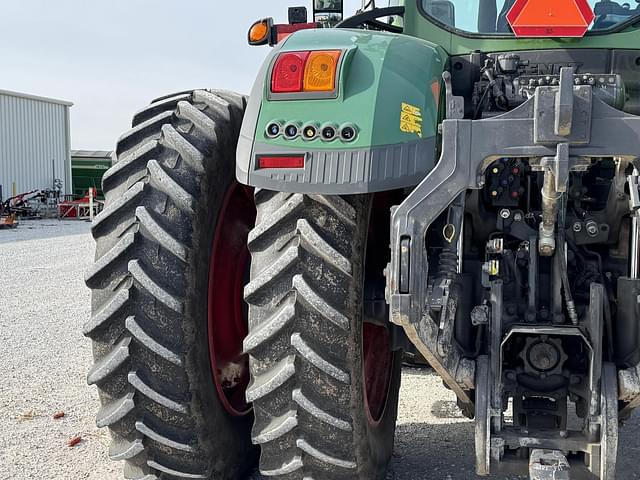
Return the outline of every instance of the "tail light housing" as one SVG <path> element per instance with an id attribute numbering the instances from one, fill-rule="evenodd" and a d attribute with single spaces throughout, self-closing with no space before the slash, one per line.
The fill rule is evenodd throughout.
<path id="1" fill-rule="evenodd" d="M 302 51 L 281 53 L 276 59 L 273 66 L 271 76 L 271 94 L 318 94 L 326 96 L 337 93 L 338 72 L 343 54 L 341 50 L 324 50 L 322 51 Z"/>

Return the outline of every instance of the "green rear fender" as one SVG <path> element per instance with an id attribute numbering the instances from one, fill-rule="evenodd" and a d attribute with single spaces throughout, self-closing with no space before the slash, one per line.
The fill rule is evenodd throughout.
<path id="1" fill-rule="evenodd" d="M 326 29 L 298 32 L 290 37 L 268 57 L 259 74 L 250 98 L 237 151 L 237 176 L 240 183 L 274 190 L 307 193 L 360 193 L 386 190 L 416 185 L 434 165 L 436 152 L 436 139 L 442 75 L 447 59 L 445 52 L 434 44 L 408 36 L 360 30 Z M 337 98 L 305 99 L 303 95 L 291 95 L 285 100 L 270 100 L 270 70 L 275 59 L 282 51 L 343 50 L 343 58 L 339 74 Z M 266 133 L 267 126 L 276 121 L 284 126 L 293 123 L 301 127 L 312 124 L 318 127 L 354 125 L 358 134 L 353 141 L 296 138 L 287 140 L 283 135 L 270 139 Z M 255 158 L 262 155 L 292 155 L 305 155 L 304 169 L 259 169 Z"/>

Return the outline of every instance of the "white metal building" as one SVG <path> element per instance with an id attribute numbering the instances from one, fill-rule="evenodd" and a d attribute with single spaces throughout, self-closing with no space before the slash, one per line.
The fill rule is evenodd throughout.
<path id="1" fill-rule="evenodd" d="M 8 91 L 0 90 L 0 181 L 5 199 L 13 195 L 33 190 L 53 188 L 54 178 L 62 181 L 63 194 L 71 194 L 72 182 L 70 147 L 70 112 L 71 102 Z"/>

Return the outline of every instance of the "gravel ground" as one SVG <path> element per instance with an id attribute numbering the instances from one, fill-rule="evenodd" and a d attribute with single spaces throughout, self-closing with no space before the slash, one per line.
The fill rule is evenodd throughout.
<path id="1" fill-rule="evenodd" d="M 81 326 L 89 315 L 89 292 L 83 284 L 83 273 L 92 261 L 93 247 L 87 222 L 38 221 L 22 223 L 18 229 L 0 232 L 0 363 L 4 370 L 0 383 L 0 479 L 74 479 L 121 480 L 121 466 L 107 460 L 108 435 L 94 426 L 94 417 L 98 403 L 96 390 L 86 385 L 85 376 L 91 361 L 90 343 L 80 334 Z M 408 369 L 404 372 L 395 451 L 390 478 L 397 480 L 468 480 L 476 478 L 473 472 L 473 424 L 458 414 L 453 395 L 443 388 L 440 380 L 428 371 Z M 640 479 L 640 469 L 636 464 L 636 455 L 640 455 L 640 418 L 636 415 L 621 431 L 620 480 Z M 83 440 L 73 448 L 67 447 L 67 440 L 79 435 Z M 61 410 L 66 415 L 55 421 L 53 415 Z M 494 476 L 495 480 L 504 480 L 518 478 Z"/>

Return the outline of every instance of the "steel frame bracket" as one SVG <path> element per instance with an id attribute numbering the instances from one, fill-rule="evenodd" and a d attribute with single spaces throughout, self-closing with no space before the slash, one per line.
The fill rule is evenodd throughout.
<path id="1" fill-rule="evenodd" d="M 562 193 L 566 192 L 569 181 L 569 176 L 570 172 L 582 172 L 587 171 L 591 163 L 587 158 L 581 157 L 569 156 L 570 144 L 566 143 L 558 143 L 555 156 L 551 157 L 544 157 L 540 160 L 534 159 L 529 163 L 533 171 L 547 171 L 551 173 L 555 179 L 555 188 L 557 192 Z"/>
<path id="2" fill-rule="evenodd" d="M 537 87 L 535 99 L 534 143 L 543 144 L 555 144 L 563 142 L 569 142 L 573 144 L 589 144 L 591 137 L 592 107 L 594 99 L 591 86 L 574 86 L 573 82 L 574 74 L 573 68 L 562 68 L 559 86 Z"/>
<path id="3" fill-rule="evenodd" d="M 503 337 L 491 333 L 490 355 L 481 361 L 489 367 L 479 367 L 480 373 L 489 370 L 475 395 L 486 403 L 476 405 L 485 408 L 484 412 L 476 411 L 477 418 L 483 419 L 482 426 L 475 426 L 481 437 L 475 439 L 479 453 L 478 470 L 483 475 L 490 473 L 491 465 L 503 462 L 505 451 L 523 448 L 536 449 L 540 452 L 532 452 L 530 462 L 530 477 L 542 480 L 549 478 L 569 478 L 569 467 L 556 453 L 546 458 L 548 452 L 585 452 L 585 467 L 602 480 L 614 477 L 616 462 L 618 413 L 616 371 L 615 365 L 602 362 L 602 340 L 605 291 L 603 285 L 593 283 L 591 287 L 589 308 L 581 326 L 518 325 L 511 327 Z M 523 429 L 512 425 L 505 425 L 503 419 L 503 407 L 501 403 L 501 386 L 503 354 L 508 343 L 519 335 L 525 335 L 579 338 L 589 352 L 589 410 L 583 430 L 550 431 L 532 428 Z M 493 282 L 491 295 L 499 298 L 501 287 L 500 282 Z M 490 452 L 490 463 L 486 464 L 488 456 L 484 452 Z M 494 336 L 502 342 L 497 345 L 493 340 Z M 496 399 L 496 391 L 500 398 Z M 484 419 L 488 419 L 486 427 Z"/>
<path id="4" fill-rule="evenodd" d="M 640 175 L 634 173 L 634 175 L 628 176 L 628 180 L 630 197 L 630 207 L 631 211 L 636 212 L 640 209 Z"/>
<path id="5" fill-rule="evenodd" d="M 561 68 L 559 89 L 555 94 L 555 113 L 554 132 L 556 136 L 568 137 L 572 132 L 574 108 L 573 81 L 574 68 Z"/>
<path id="6" fill-rule="evenodd" d="M 574 102 L 571 133 L 567 136 L 547 135 L 544 129 L 548 125 L 555 129 L 556 96 L 561 87 L 539 87 L 532 98 L 519 107 L 503 115 L 481 120 L 447 119 L 442 122 L 442 153 L 439 161 L 431 172 L 409 195 L 402 204 L 392 209 L 391 226 L 391 261 L 387 269 L 387 300 L 390 305 L 390 321 L 403 327 L 412 342 L 459 398 L 465 412 L 473 412 L 472 396 L 468 386 L 457 381 L 457 373 L 463 358 L 459 348 L 452 346 L 444 358 L 439 355 L 437 349 L 438 326 L 429 315 L 426 307 L 428 300 L 427 281 L 429 270 L 425 241 L 428 228 L 452 203 L 458 196 L 469 190 L 483 188 L 485 172 L 489 165 L 499 158 L 557 158 L 559 150 L 558 145 L 563 143 L 561 158 L 568 156 L 583 161 L 592 157 L 618 157 L 634 160 L 640 157 L 640 118 L 613 108 L 594 96 L 590 88 L 573 87 Z M 557 104 L 563 109 L 570 108 L 564 90 Z M 544 99 L 547 90 L 553 93 L 553 101 L 548 105 Z M 566 112 L 559 115 L 561 123 L 568 119 Z M 454 100 L 450 113 L 459 109 Z"/>

